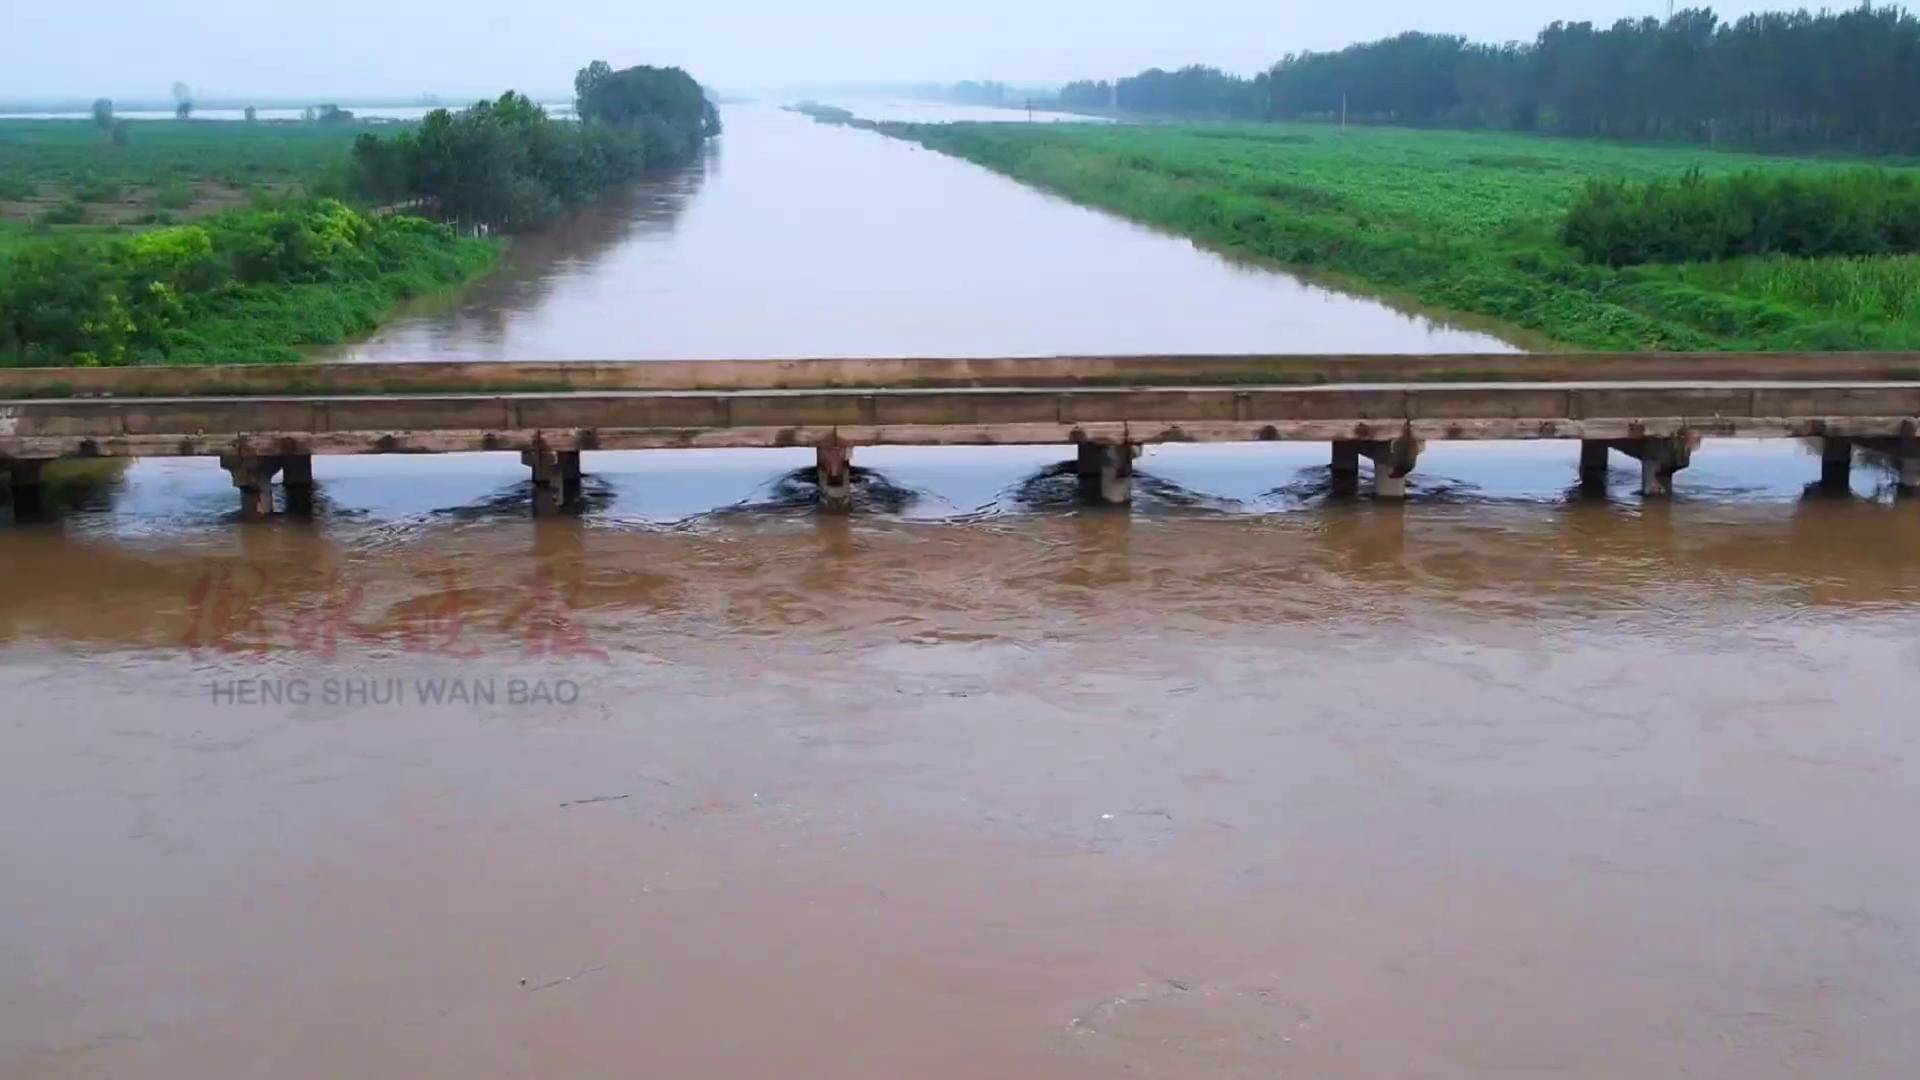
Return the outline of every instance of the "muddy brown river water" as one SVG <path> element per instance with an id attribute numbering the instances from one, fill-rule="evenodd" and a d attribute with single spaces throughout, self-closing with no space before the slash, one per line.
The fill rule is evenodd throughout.
<path id="1" fill-rule="evenodd" d="M 524 473 L 507 457 L 320 460 L 316 519 L 241 526 L 227 477 L 206 462 L 143 462 L 79 491 L 51 523 L 0 528 L 0 1077 L 408 1076 L 1195 1077 L 1910 1077 L 1920 1066 L 1920 867 L 1909 825 L 1920 812 L 1920 508 L 1868 466 L 1845 497 L 1810 492 L 1818 461 L 1796 445 L 1708 442 L 1668 503 L 1642 503 L 1624 467 L 1606 500 L 1576 493 L 1572 447 L 1443 445 L 1424 455 L 1406 506 L 1327 499 L 1322 446 L 1172 447 L 1143 457 L 1132 509 L 1080 507 L 1052 448 L 871 451 L 851 518 L 816 515 L 795 452 L 588 454 L 587 509 L 578 519 L 529 520 Z M 367 358 L 1488 347 L 1485 340 L 1224 261 L 919 151 L 767 110 L 739 110 L 706 167 L 519 246 L 506 272 L 454 302 L 415 312 L 354 352 Z"/>

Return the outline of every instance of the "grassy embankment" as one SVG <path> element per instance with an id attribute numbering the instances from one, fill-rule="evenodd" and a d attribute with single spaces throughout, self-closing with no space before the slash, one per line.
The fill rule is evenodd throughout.
<path id="1" fill-rule="evenodd" d="M 494 263 L 498 247 L 415 219 L 372 216 L 323 198 L 342 194 L 353 142 L 370 124 L 129 121 L 120 140 L 87 121 L 0 121 L 0 365 L 282 362 L 300 359 L 296 346 L 336 343 L 368 331 L 402 299 L 468 280 Z"/>
<path id="2" fill-rule="evenodd" d="M 1383 129 L 1340 130 L 1313 124 L 1135 126 L 958 124 L 896 126 L 889 131 L 1073 198 L 1238 254 L 1320 274 L 1338 284 L 1412 301 L 1432 310 L 1481 316 L 1569 347 L 1608 350 L 1920 349 L 1920 255 L 1813 258 L 1747 256 L 1690 263 L 1613 267 L 1563 243 L 1562 224 L 1592 180 L 1675 181 L 1692 169 L 1709 178 L 1740 173 L 1808 173 L 1847 167 L 1837 163 L 1516 135 Z"/>

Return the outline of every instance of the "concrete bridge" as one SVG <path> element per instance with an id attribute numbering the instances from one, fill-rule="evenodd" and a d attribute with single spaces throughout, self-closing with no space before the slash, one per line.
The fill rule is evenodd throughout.
<path id="1" fill-rule="evenodd" d="M 862 445 L 1075 445 L 1084 491 L 1101 502 L 1128 502 L 1133 459 L 1142 445 L 1172 442 L 1314 441 L 1330 443 L 1329 474 L 1336 491 L 1358 489 L 1361 458 L 1371 459 L 1373 492 L 1382 499 L 1399 499 L 1426 443 L 1437 440 L 1580 440 L 1580 479 L 1600 485 L 1612 452 L 1639 460 L 1644 495 L 1665 496 L 1704 438 L 1729 437 L 1822 439 L 1822 481 L 1844 486 L 1857 448 L 1894 460 L 1903 490 L 1920 490 L 1920 354 L 1894 354 L 1571 354 L 1472 356 L 1173 356 L 582 363 L 431 363 L 92 369 L 0 369 L 0 452 L 18 508 L 37 505 L 42 465 L 67 457 L 214 456 L 230 471 L 248 515 L 270 514 L 276 476 L 294 509 L 311 498 L 313 455 L 518 451 L 533 476 L 536 513 L 554 512 L 579 500 L 582 451 L 701 447 L 810 447 L 816 450 L 823 505 L 843 509 L 851 502 L 851 459 Z"/>

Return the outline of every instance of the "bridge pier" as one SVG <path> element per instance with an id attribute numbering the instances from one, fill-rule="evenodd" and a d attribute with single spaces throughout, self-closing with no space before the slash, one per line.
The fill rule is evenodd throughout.
<path id="1" fill-rule="evenodd" d="M 1642 467 L 1641 495 L 1645 498 L 1661 498 L 1671 495 L 1671 481 L 1674 474 L 1688 466 L 1696 440 L 1685 434 L 1668 437 L 1649 437 L 1618 440 L 1612 443 L 1613 448 L 1639 460 Z"/>
<path id="2" fill-rule="evenodd" d="M 270 517 L 273 511 L 272 480 L 282 467 L 282 459 L 277 456 L 259 456 L 248 453 L 220 456 L 220 463 L 229 473 L 241 497 L 242 518 L 259 519 Z"/>
<path id="3" fill-rule="evenodd" d="M 1579 481 L 1582 488 L 1591 491 L 1604 492 L 1608 475 L 1611 446 L 1607 440 L 1582 439 L 1581 444 L 1579 466 Z"/>
<path id="4" fill-rule="evenodd" d="M 287 454 L 280 457 L 282 480 L 285 491 L 287 511 L 291 514 L 302 515 L 310 514 L 313 509 L 314 485 L 311 454 Z"/>
<path id="5" fill-rule="evenodd" d="M 1127 443 L 1113 444 L 1081 442 L 1078 446 L 1076 467 L 1082 495 L 1089 500 L 1111 505 L 1125 505 L 1131 502 L 1133 463 L 1137 447 Z"/>
<path id="6" fill-rule="evenodd" d="M 559 451 L 537 448 L 521 452 L 522 463 L 532 470 L 533 510 L 535 517 L 553 516 L 563 509 L 577 508 L 581 500 L 583 484 L 580 451 Z"/>
<path id="7" fill-rule="evenodd" d="M 1822 439 L 1822 458 L 1820 487 L 1828 491 L 1843 492 L 1850 490 L 1851 471 L 1853 456 L 1853 440 L 1845 437 L 1828 436 Z"/>
<path id="8" fill-rule="evenodd" d="M 1362 443 L 1351 440 L 1335 440 L 1331 446 L 1330 480 L 1329 495 L 1348 497 L 1357 493 L 1359 477 L 1359 461 Z"/>
<path id="9" fill-rule="evenodd" d="M 45 460 L 10 460 L 6 466 L 14 519 L 18 521 L 35 520 L 45 513 L 45 505 L 42 478 Z"/>
<path id="10" fill-rule="evenodd" d="M 841 443 L 831 443 L 818 446 L 816 466 L 822 511 L 837 513 L 851 512 L 853 502 L 851 482 L 851 447 Z"/>
<path id="11" fill-rule="evenodd" d="M 1395 501 L 1406 498 L 1406 479 L 1415 466 L 1423 444 L 1409 434 L 1391 440 L 1371 441 L 1360 444 L 1360 450 L 1374 462 L 1374 486 L 1376 499 Z"/>

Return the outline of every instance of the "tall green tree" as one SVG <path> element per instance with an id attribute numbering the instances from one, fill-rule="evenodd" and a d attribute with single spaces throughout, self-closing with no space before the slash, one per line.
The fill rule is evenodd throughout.
<path id="1" fill-rule="evenodd" d="M 1267 114 L 1274 118 L 1347 116 L 1358 122 L 1545 130 L 1568 135 L 1691 140 L 1781 149 L 1824 148 L 1886 153 L 1920 153 L 1920 20 L 1900 8 L 1865 5 L 1846 11 L 1764 13 L 1725 23 L 1710 9 L 1681 10 L 1668 19 L 1623 19 L 1606 28 L 1583 22 L 1553 22 L 1526 44 L 1485 45 L 1446 35 L 1406 34 L 1333 52 L 1288 55 L 1269 72 Z"/>

